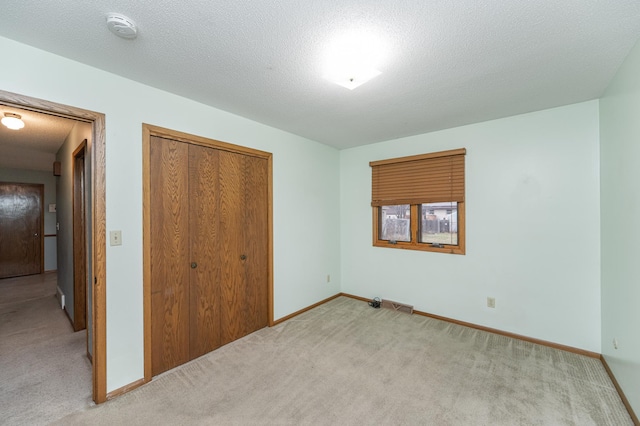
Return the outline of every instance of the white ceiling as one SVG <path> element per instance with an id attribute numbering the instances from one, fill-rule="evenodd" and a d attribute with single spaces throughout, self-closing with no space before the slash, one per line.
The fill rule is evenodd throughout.
<path id="1" fill-rule="evenodd" d="M 5 112 L 19 114 L 26 125 L 22 130 L 11 130 L 0 124 L 0 168 L 8 168 L 52 171 L 55 155 L 77 121 L 69 119 L 7 106 L 0 104 L 0 117 L 3 117 Z"/>
<path id="2" fill-rule="evenodd" d="M 3 3 L 0 19 L 0 35 L 118 74 L 302 136 L 340 148 L 351 147 L 598 98 L 640 35 L 640 1 L 636 0 L 430 0 L 335 0 L 313 1 L 283 0 L 264 1 L 248 0 L 85 0 L 81 2 L 22 0 Z M 382 74 L 352 92 L 323 79 L 323 50 L 336 34 L 356 29 L 371 32 L 384 41 L 386 58 L 379 67 Z M 119 39 L 107 30 L 105 18 L 110 11 L 125 14 L 138 24 L 139 36 L 134 41 Z"/>

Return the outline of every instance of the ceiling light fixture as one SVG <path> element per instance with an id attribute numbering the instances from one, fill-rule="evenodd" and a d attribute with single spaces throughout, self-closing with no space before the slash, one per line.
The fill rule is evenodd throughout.
<path id="1" fill-rule="evenodd" d="M 4 113 L 4 117 L 0 121 L 3 125 L 10 129 L 15 130 L 23 129 L 25 125 L 20 115 L 12 113 Z"/>
<path id="2" fill-rule="evenodd" d="M 382 61 L 384 54 L 383 44 L 374 36 L 362 31 L 354 31 L 335 38 L 329 46 L 325 55 L 325 73 L 324 78 L 348 89 L 352 90 L 382 73 L 378 69 Z"/>

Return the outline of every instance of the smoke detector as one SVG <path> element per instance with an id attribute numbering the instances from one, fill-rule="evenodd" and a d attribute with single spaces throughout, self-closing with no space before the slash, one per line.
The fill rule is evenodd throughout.
<path id="1" fill-rule="evenodd" d="M 122 38 L 129 39 L 135 39 L 137 36 L 137 27 L 134 21 L 127 17 L 121 14 L 113 13 L 109 13 L 106 18 L 108 29 L 113 33 L 118 36 Z"/>

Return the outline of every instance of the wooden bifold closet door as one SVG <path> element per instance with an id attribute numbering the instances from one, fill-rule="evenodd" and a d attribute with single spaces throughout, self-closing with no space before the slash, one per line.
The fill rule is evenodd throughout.
<path id="1" fill-rule="evenodd" d="M 268 322 L 268 177 L 267 159 L 153 136 L 150 141 L 150 191 L 151 195 L 150 232 L 152 374 L 157 375 L 266 326 Z"/>

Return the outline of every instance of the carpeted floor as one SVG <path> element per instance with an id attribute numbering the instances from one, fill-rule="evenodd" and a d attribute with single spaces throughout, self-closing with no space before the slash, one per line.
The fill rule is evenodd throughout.
<path id="1" fill-rule="evenodd" d="M 91 365 L 86 356 L 86 333 L 82 331 L 74 333 L 69 321 L 55 298 L 56 280 L 55 272 L 41 275 L 0 280 L 0 425 L 39 425 L 48 424 L 72 412 L 85 409 L 92 405 L 91 394 L 92 390 Z"/>
<path id="2" fill-rule="evenodd" d="M 363 302 L 341 297 L 275 327 L 261 330 L 156 378 L 149 384 L 109 402 L 71 414 L 55 423 L 65 425 L 360 425 L 633 425 L 631 420 L 599 360 L 557 350 L 424 317 L 371 308 Z"/>

